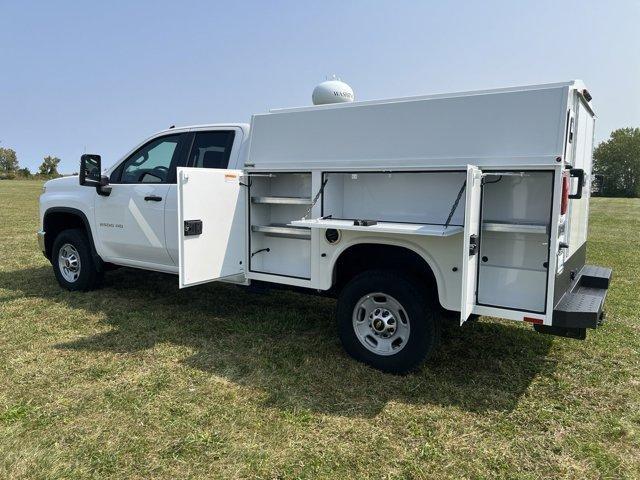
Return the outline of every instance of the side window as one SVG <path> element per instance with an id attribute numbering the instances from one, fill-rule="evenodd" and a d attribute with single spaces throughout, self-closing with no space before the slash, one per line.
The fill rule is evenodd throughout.
<path id="1" fill-rule="evenodd" d="M 180 135 L 170 135 L 153 140 L 141 148 L 126 160 L 123 163 L 118 169 L 120 172 L 120 183 L 166 183 L 172 180 L 171 170 L 175 170 L 175 164 L 176 158 L 179 152 Z"/>
<path id="2" fill-rule="evenodd" d="M 196 133 L 190 153 L 188 165 L 192 167 L 225 169 L 228 167 L 229 159 L 235 135 L 235 131 L 209 131 L 207 132 L 200 132 Z"/>

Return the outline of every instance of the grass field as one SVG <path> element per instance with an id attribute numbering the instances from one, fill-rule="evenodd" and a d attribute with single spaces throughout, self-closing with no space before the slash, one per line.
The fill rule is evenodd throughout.
<path id="1" fill-rule="evenodd" d="M 589 262 L 614 268 L 614 281 L 609 293 L 607 324 L 582 342 L 539 335 L 530 326 L 485 319 L 448 332 L 437 355 L 416 374 L 400 377 L 385 375 L 353 361 L 341 350 L 333 322 L 335 301 L 283 292 L 252 296 L 230 285 L 211 284 L 178 291 L 175 277 L 127 269 L 108 273 L 103 290 L 87 293 L 62 292 L 36 243 L 40 182 L 0 181 L 0 478 L 337 478 L 640 478 L 640 264 L 637 243 L 640 236 L 640 199 L 592 199 Z"/>

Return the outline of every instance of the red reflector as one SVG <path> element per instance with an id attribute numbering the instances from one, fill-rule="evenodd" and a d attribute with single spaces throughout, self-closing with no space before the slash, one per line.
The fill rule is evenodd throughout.
<path id="1" fill-rule="evenodd" d="M 543 324 L 543 319 L 541 319 L 530 317 L 524 317 L 523 319 L 524 321 L 536 324 Z"/>
<path id="2" fill-rule="evenodd" d="M 562 177 L 562 185 L 561 208 L 561 215 L 566 214 L 568 207 L 569 196 L 570 182 L 569 173 L 565 171 Z"/>

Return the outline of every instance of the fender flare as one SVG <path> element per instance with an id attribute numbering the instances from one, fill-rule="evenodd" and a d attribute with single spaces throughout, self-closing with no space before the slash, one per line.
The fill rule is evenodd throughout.
<path id="1" fill-rule="evenodd" d="M 58 213 L 63 213 L 73 215 L 79 217 L 83 223 L 89 240 L 91 252 L 100 270 L 102 269 L 103 261 L 97 252 L 94 241 L 92 229 L 88 219 L 83 211 L 76 208 L 68 207 L 50 207 L 43 213 L 43 229 L 46 222 L 46 219 L 49 214 Z M 45 228 L 45 230 L 45 236 L 47 233 Z M 50 257 L 50 253 L 49 251 L 48 257 Z"/>
<path id="2" fill-rule="evenodd" d="M 330 270 L 334 279 L 338 262 L 343 253 L 352 247 L 363 244 L 370 244 L 385 245 L 404 248 L 419 256 L 426 264 L 432 272 L 436 285 L 439 303 L 442 305 L 442 299 L 446 297 L 446 283 L 443 277 L 443 273 L 434 258 L 425 249 L 414 243 L 406 240 L 401 240 L 371 236 L 367 237 L 358 237 L 340 246 L 334 253 L 331 260 Z"/>

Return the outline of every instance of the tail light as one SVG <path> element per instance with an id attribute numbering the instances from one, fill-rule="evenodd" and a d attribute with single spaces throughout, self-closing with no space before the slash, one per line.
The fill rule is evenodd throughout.
<path id="1" fill-rule="evenodd" d="M 566 214 L 568 208 L 570 185 L 570 177 L 568 171 L 564 171 L 562 177 L 562 190 L 561 205 L 561 209 L 560 214 L 562 215 Z"/>

